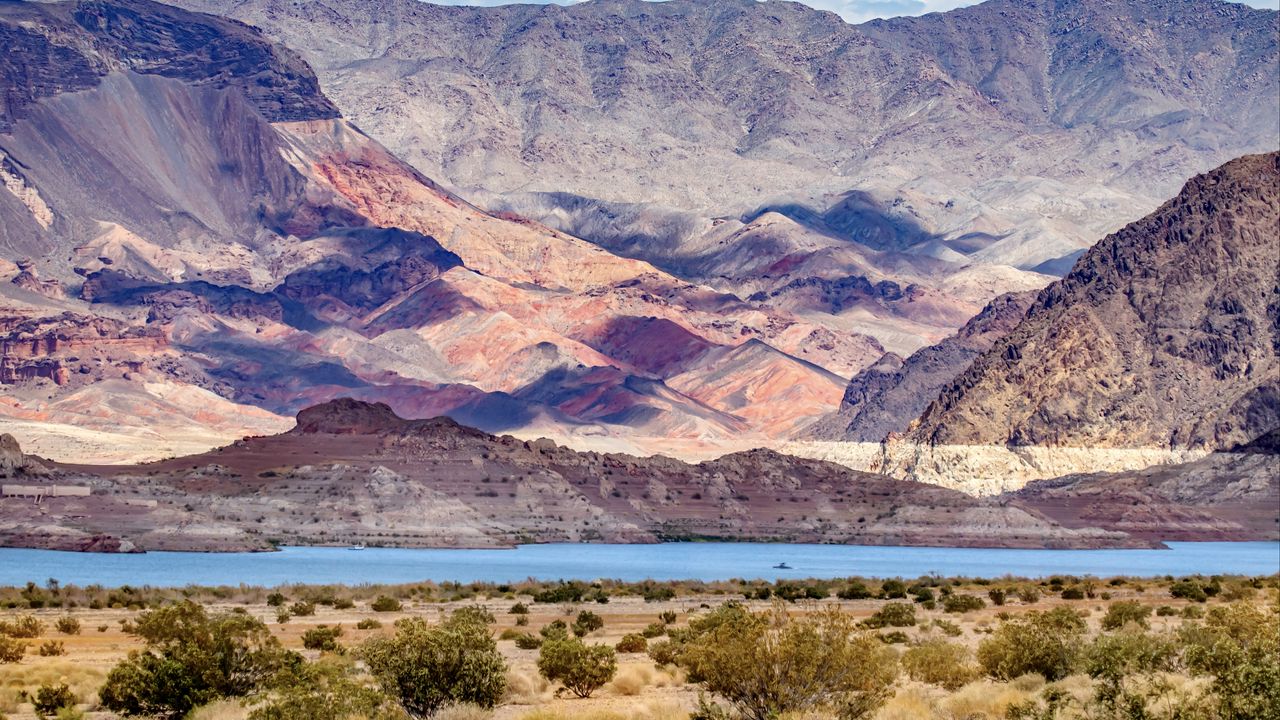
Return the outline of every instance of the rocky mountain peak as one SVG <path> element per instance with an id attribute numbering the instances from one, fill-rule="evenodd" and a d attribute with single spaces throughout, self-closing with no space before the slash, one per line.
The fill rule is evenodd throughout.
<path id="1" fill-rule="evenodd" d="M 404 427 L 408 422 L 397 415 L 388 404 L 380 402 L 370 403 L 347 398 L 340 398 L 303 409 L 297 415 L 297 424 L 294 432 L 306 434 L 362 435 L 379 433 Z"/>
<path id="2" fill-rule="evenodd" d="M 1070 274 L 1043 290 L 1018 326 L 963 373 L 927 408 L 913 432 L 915 440 L 936 444 L 985 444 L 1228 448 L 1280 426 L 1280 186 L 1280 152 L 1242 157 L 1189 181 L 1179 195 L 1148 216 L 1103 239 L 1079 260 Z"/>

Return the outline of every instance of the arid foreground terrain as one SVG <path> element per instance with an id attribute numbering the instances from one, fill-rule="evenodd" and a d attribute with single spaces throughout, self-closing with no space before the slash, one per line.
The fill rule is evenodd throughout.
<path id="1" fill-rule="evenodd" d="M 997 718 L 1264 718 L 1280 709 L 1280 625 L 1277 621 L 1277 577 L 1262 578 L 1111 578 L 859 580 L 695 583 L 524 583 L 514 586 L 435 584 L 372 587 L 188 588 L 181 591 L 30 586 L 0 590 L 0 711 L 11 720 L 30 720 L 39 706 L 49 716 L 114 720 L 128 703 L 148 697 L 155 715 L 177 717 L 199 696 L 190 720 L 320 720 L 333 717 L 403 718 L 402 703 L 426 687 L 442 688 L 432 715 L 443 720 L 560 720 L 677 720 L 727 707 L 768 709 L 768 717 L 993 720 Z M 259 654 L 239 660 L 241 670 L 283 659 L 286 669 L 256 676 L 232 692 L 207 690 L 208 676 L 173 694 L 148 671 L 128 674 L 149 656 L 179 658 L 189 666 L 201 662 L 183 644 L 205 631 L 248 640 Z M 379 684 L 386 660 L 378 649 L 412 631 L 427 639 L 447 630 L 472 642 L 460 651 L 472 664 L 434 663 L 434 672 L 395 689 Z M 594 653 L 580 665 L 598 673 L 564 672 L 547 658 L 566 648 Z M 445 650 L 420 648 L 419 662 L 431 663 Z M 743 697 L 752 688 L 773 688 L 775 695 Z M 190 679 L 170 668 L 170 683 Z M 364 713 L 337 714 L 359 704 Z M 760 638 L 788 639 L 771 646 Z M 449 689 L 453 676 L 468 680 Z M 837 629 L 846 640 L 829 642 Z"/>

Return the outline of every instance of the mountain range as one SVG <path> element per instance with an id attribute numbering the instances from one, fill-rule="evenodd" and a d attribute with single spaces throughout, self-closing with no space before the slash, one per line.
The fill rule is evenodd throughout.
<path id="1" fill-rule="evenodd" d="M 105 490 L 143 478 L 157 459 L 168 487 L 217 503 L 249 478 L 282 469 L 249 463 L 205 489 L 186 469 L 220 466 L 218 454 L 314 451 L 301 419 L 337 412 L 380 417 L 352 454 L 327 458 L 323 493 L 381 467 L 472 519 L 446 541 L 406 517 L 396 530 L 423 542 L 502 544 L 519 537 L 583 539 L 533 512 L 505 525 L 484 517 L 516 510 L 470 499 L 483 472 L 402 472 L 377 439 L 426 436 L 482 454 L 496 445 L 556 455 L 546 470 L 566 483 L 621 452 L 643 477 L 680 476 L 691 494 L 731 476 L 749 485 L 757 473 L 813 478 L 803 493 L 883 483 L 918 512 L 907 530 L 832 513 L 774 521 L 727 495 L 713 505 L 589 494 L 598 540 L 722 535 L 741 518 L 750 537 L 863 542 L 914 535 L 953 545 L 979 542 L 939 530 L 938 512 L 997 513 L 985 528 L 1014 544 L 1104 542 L 1063 531 L 1114 533 L 1106 544 L 1164 539 L 1072 503 L 1105 484 L 1096 475 L 1171 463 L 1168 478 L 1276 470 L 1274 452 L 1227 456 L 1280 425 L 1280 61 L 1278 13 L 1215 0 L 990 2 L 957 11 L 855 25 L 797 3 L 605 0 L 566 6 L 443 7 L 410 0 L 278 0 L 0 2 L 0 182 L 0 427 L 36 455 L 91 467 L 42 465 Z M 1241 538 L 1275 530 L 1227 502 L 1226 514 L 1188 519 L 1183 536 Z M 1149 503 L 1186 519 L 1189 494 L 1146 488 Z M 225 547 L 265 542 L 238 526 L 213 533 Z M 83 526 L 76 538 L 137 536 L 120 528 Z M 139 518 L 139 523 L 209 522 L 176 516 Z M 756 448 L 772 448 L 846 465 L 817 463 Z M 1042 480 L 1054 491 L 1014 492 Z M 963 500 L 953 489 L 1002 498 Z M 1244 495 L 1268 498 L 1271 480 Z"/>

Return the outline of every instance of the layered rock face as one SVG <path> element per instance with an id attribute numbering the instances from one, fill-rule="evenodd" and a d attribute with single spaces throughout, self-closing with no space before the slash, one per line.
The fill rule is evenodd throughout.
<path id="1" fill-rule="evenodd" d="M 1277 14 L 1219 0 L 1104 1 L 996 0 L 953 11 L 849 26 L 835 15 L 799 4 L 712 0 L 452 7 L 402 0 L 232 0 L 182 0 L 185 5 L 247 21 L 304 54 L 343 113 L 416 167 L 487 207 L 517 212 L 681 276 L 738 293 L 773 292 L 809 311 L 832 312 L 866 330 L 892 318 L 912 340 L 891 348 L 903 355 L 943 338 L 997 294 L 1043 286 L 1048 280 L 1027 270 L 1063 275 L 1085 247 L 1171 196 L 1185 179 L 1244 153 L 1270 151 L 1280 140 L 1274 91 L 1278 78 Z M 852 316 L 844 292 L 814 292 L 813 284 L 895 283 L 937 290 L 975 263 L 989 292 L 949 311 L 962 316 L 939 323 L 937 308 L 898 307 Z M 879 328 L 881 344 L 893 345 L 891 329 Z"/>
<path id="2" fill-rule="evenodd" d="M 1036 482 L 1007 497 L 1015 504 L 1049 516 L 1069 527 L 1103 527 L 1139 536 L 1183 541 L 1280 539 L 1280 520 L 1276 517 L 1280 501 L 1280 430 L 1275 430 L 1251 442 L 1185 464 L 1161 465 L 1123 473 L 1076 475 Z"/>
<path id="3" fill-rule="evenodd" d="M 838 405 L 842 381 L 885 351 L 869 336 L 684 280 L 522 217 L 486 213 L 426 177 L 339 116 L 302 60 L 242 24 L 139 0 L 119 3 L 4 4 L 0 26 L 32 48 L 0 57 L 0 69 L 16 83 L 0 134 L 0 250 L 14 263 L 0 268 L 0 317 L 8 317 L 0 377 L 8 386 L 0 411 L 39 452 L 63 458 L 126 460 L 191 452 L 202 431 L 207 445 L 283 428 L 297 409 L 341 394 L 388 401 L 407 416 L 450 415 L 487 429 L 544 434 L 606 448 L 710 455 L 763 444 L 802 431 Z M 22 353 L 42 333 L 58 333 L 54 349 Z M 208 409 L 175 424 L 182 401 Z M 665 351 L 672 340 L 687 341 L 681 352 Z"/>
<path id="4" fill-rule="evenodd" d="M 1228 449 L 1280 426 L 1280 195 L 1280 153 L 1244 157 L 1189 181 L 1180 194 L 1152 214 L 1103 240 L 1082 257 L 1071 274 L 1042 291 L 1022 322 L 952 382 L 922 415 L 908 438 L 922 444 Z"/>
<path id="5" fill-rule="evenodd" d="M 1001 296 L 990 303 L 977 315 L 966 323 L 957 334 L 914 353 L 905 361 L 890 352 L 854 377 L 847 386 L 839 411 L 814 432 L 815 439 L 845 440 L 855 442 L 879 442 L 892 433 L 903 433 L 947 384 L 969 367 L 973 361 L 1017 326 L 1034 300 L 1035 292 Z"/>
<path id="6" fill-rule="evenodd" d="M 248 439 L 206 454 L 139 466 L 53 467 L 57 483 L 94 489 L 90 496 L 47 499 L 38 528 L 19 499 L 0 499 L 0 540 L 5 544 L 78 547 L 109 538 L 138 549 L 232 550 L 265 547 L 268 537 L 294 544 L 368 543 L 377 545 L 451 547 L 504 546 L 519 542 L 652 542 L 658 540 L 719 539 L 922 545 L 1023 547 L 1149 546 L 1154 541 L 1090 528 L 1066 529 L 1032 511 L 933 486 L 851 471 L 830 463 L 802 460 L 763 449 L 737 453 L 694 466 L 669 458 L 576 452 L 547 440 L 528 441 L 490 435 L 445 419 L 403 420 L 385 405 L 341 399 L 299 412 L 295 429 L 282 435 Z"/>

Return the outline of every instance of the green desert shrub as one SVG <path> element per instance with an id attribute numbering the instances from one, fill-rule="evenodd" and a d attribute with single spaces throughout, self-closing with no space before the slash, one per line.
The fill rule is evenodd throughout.
<path id="1" fill-rule="evenodd" d="M 837 707 L 842 718 L 866 717 L 885 700 L 898 671 L 894 651 L 880 642 L 874 634 L 859 632 L 856 623 L 846 614 L 834 608 L 802 617 L 793 617 L 777 608 L 770 612 L 754 613 L 737 610 L 720 614 L 717 623 L 691 639 L 679 658 L 679 664 L 688 670 L 690 680 L 729 703 L 735 714 L 750 720 L 767 720 L 785 713 L 799 713 Z"/>
<path id="2" fill-rule="evenodd" d="M 903 668 L 909 677 L 916 681 L 938 685 L 949 690 L 955 690 L 977 678 L 980 672 L 973 661 L 971 652 L 965 646 L 940 639 L 933 639 L 924 641 L 907 649 L 903 654 L 901 660 Z"/>
<path id="3" fill-rule="evenodd" d="M 855 580 L 837 592 L 837 597 L 846 600 L 853 600 L 868 599 L 874 597 L 874 593 L 861 581 Z"/>
<path id="4" fill-rule="evenodd" d="M 1179 638 L 1185 648 L 1184 657 L 1187 667 L 1196 673 L 1212 676 L 1218 716 L 1226 720 L 1244 720 L 1248 718 L 1280 717 L 1280 605 L 1263 609 L 1241 602 L 1212 608 L 1203 623 L 1187 623 L 1180 631 Z"/>
<path id="5" fill-rule="evenodd" d="M 506 687 L 506 666 L 488 626 L 476 619 L 475 615 L 455 612 L 438 626 L 432 627 L 420 618 L 406 618 L 397 622 L 395 636 L 369 639 L 360 649 L 360 655 L 385 692 L 394 698 L 409 715 L 419 718 L 429 717 L 446 705 L 466 702 L 490 709 L 500 700 Z"/>
<path id="6" fill-rule="evenodd" d="M 680 652 L 683 648 L 683 646 L 670 640 L 662 640 L 658 642 L 648 644 L 647 653 L 656 665 L 673 665 L 678 661 Z"/>
<path id="7" fill-rule="evenodd" d="M 38 647 L 37 654 L 42 657 L 54 657 L 66 655 L 67 653 L 64 643 L 60 641 L 48 640 L 43 643 Z"/>
<path id="8" fill-rule="evenodd" d="M 569 636 L 569 629 L 567 624 L 562 620 L 557 619 L 553 621 L 539 630 L 539 634 L 546 640 L 555 639 L 561 639 Z"/>
<path id="9" fill-rule="evenodd" d="M 340 652 L 342 648 L 338 641 L 343 634 L 342 626 L 330 626 L 322 624 L 307 630 L 303 633 L 302 639 L 304 648 L 324 652 Z"/>
<path id="10" fill-rule="evenodd" d="M 613 648 L 606 645 L 587 645 L 575 636 L 548 640 L 542 644 L 537 664 L 540 674 L 548 680 L 561 683 L 568 691 L 581 698 L 587 698 L 595 691 L 612 680 L 617 670 L 616 654 Z"/>
<path id="11" fill-rule="evenodd" d="M 1202 603 L 1207 601 L 1208 597 L 1204 587 L 1200 582 L 1193 580 L 1183 580 L 1172 584 L 1169 591 L 1170 595 L 1175 598 L 1185 599 Z"/>
<path id="12" fill-rule="evenodd" d="M 357 622 L 356 627 L 359 630 L 369 630 L 378 629 L 383 626 L 381 622 L 373 618 L 364 618 Z"/>
<path id="13" fill-rule="evenodd" d="M 894 627 L 908 627 L 916 625 L 917 621 L 914 606 L 904 602 L 891 602 L 886 604 L 862 623 L 867 627 L 873 628 Z"/>
<path id="14" fill-rule="evenodd" d="M 964 613 L 979 610 L 985 607 L 985 602 L 980 598 L 976 596 L 961 594 L 952 594 L 943 598 L 943 608 L 946 613 Z"/>
<path id="15" fill-rule="evenodd" d="M 79 700 L 65 682 L 58 685 L 42 684 L 31 698 L 33 709 L 37 717 L 43 719 L 57 716 L 60 710 L 67 708 L 74 708 Z"/>
<path id="16" fill-rule="evenodd" d="M 314 615 L 316 611 L 316 606 L 314 602 L 300 600 L 291 604 L 288 609 L 289 613 L 293 616 L 301 617 Z"/>
<path id="17" fill-rule="evenodd" d="M 1101 634 L 1085 647 L 1081 659 L 1082 669 L 1097 682 L 1095 688 L 1096 699 L 1106 708 L 1112 710 L 1122 703 L 1125 679 L 1134 675 L 1173 670 L 1177 659 L 1177 646 L 1168 638 L 1152 634 L 1137 625 L 1132 624 L 1117 632 Z"/>
<path id="18" fill-rule="evenodd" d="M 183 717 L 194 708 L 218 699 L 244 697 L 260 689 L 282 669 L 300 661 L 296 655 L 284 650 L 262 622 L 243 613 L 209 614 L 195 602 L 185 601 L 140 614 L 132 632 L 144 641 L 145 649 L 133 651 L 110 671 L 99 693 L 103 707 L 118 714 L 173 718 Z"/>
<path id="19" fill-rule="evenodd" d="M 376 612 L 397 612 L 402 609 L 402 605 L 400 601 L 395 598 L 384 595 L 378 597 L 370 604 L 370 608 Z"/>
<path id="20" fill-rule="evenodd" d="M 604 627 L 604 621 L 602 617 L 597 614 L 590 611 L 583 611 L 578 614 L 572 627 L 573 634 L 578 637 L 583 637 L 591 633 Z"/>
<path id="21" fill-rule="evenodd" d="M 1032 612 L 1003 621 L 992 635 L 981 642 L 978 649 L 978 660 L 986 673 L 997 680 L 1008 680 L 1034 672 L 1051 681 L 1060 679 L 1071 672 L 1078 656 L 1079 646 L 1087 627 L 1082 617 L 1074 611 L 1066 608 L 1058 608 L 1047 612 Z"/>
<path id="22" fill-rule="evenodd" d="M 27 644 L 17 639 L 9 637 L 5 635 L 0 635 L 0 664 L 10 664 L 20 662 L 27 648 Z"/>
<path id="23" fill-rule="evenodd" d="M 882 582 L 880 596 L 889 599 L 900 599 L 906 597 L 906 586 L 903 581 L 895 579 L 890 579 Z"/>
<path id="24" fill-rule="evenodd" d="M 1129 623 L 1135 623 L 1145 628 L 1149 626 L 1148 618 L 1152 615 L 1152 608 L 1137 601 L 1118 601 L 1110 604 L 1101 622 L 1101 627 L 1105 630 L 1117 630 Z"/>
<path id="25" fill-rule="evenodd" d="M 641 653 L 646 652 L 648 644 L 646 639 L 643 635 L 636 633 L 628 633 L 623 636 L 615 646 L 616 651 L 620 653 Z"/>
<path id="26" fill-rule="evenodd" d="M 300 664 L 279 675 L 264 698 L 259 701 L 248 715 L 248 720 L 400 720 L 404 716 L 397 705 L 385 694 L 361 681 L 349 663 L 334 659 L 326 659 L 319 662 Z"/>
<path id="27" fill-rule="evenodd" d="M 76 618 L 69 616 L 64 616 L 55 621 L 55 629 L 59 632 L 66 635 L 79 635 L 81 632 L 81 623 Z"/>
<path id="28" fill-rule="evenodd" d="M 514 638 L 514 642 L 517 648 L 528 650 L 536 649 L 540 648 L 543 643 L 543 639 L 530 633 L 520 633 Z"/>

